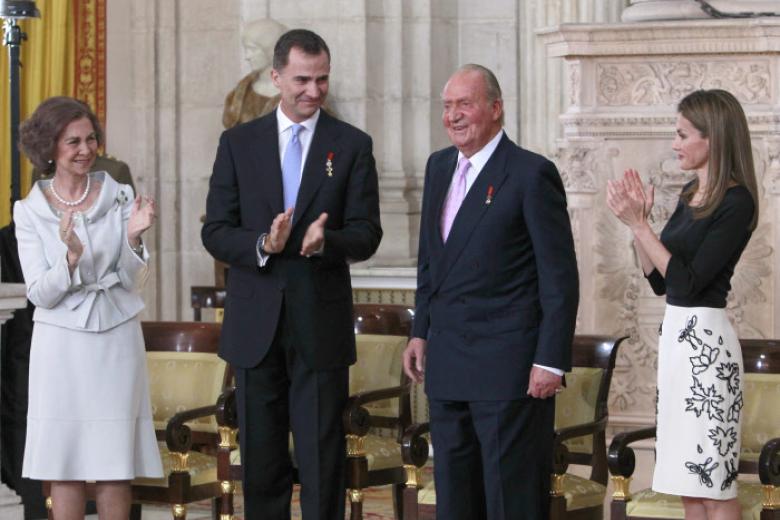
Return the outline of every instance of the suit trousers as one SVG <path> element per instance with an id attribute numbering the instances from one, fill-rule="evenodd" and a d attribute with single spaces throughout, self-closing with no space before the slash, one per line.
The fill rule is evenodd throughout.
<path id="1" fill-rule="evenodd" d="M 348 395 L 348 367 L 318 371 L 308 368 L 296 351 L 294 343 L 294 318 L 282 311 L 271 349 L 257 367 L 236 370 L 237 393 L 245 514 L 247 520 L 289 520 L 293 478 L 293 466 L 289 452 L 289 431 L 293 434 L 294 451 L 301 491 L 301 507 L 303 520 L 340 520 L 344 518 L 345 500 L 345 439 L 341 417 Z"/>
<path id="2" fill-rule="evenodd" d="M 436 492 L 436 518 L 442 520 L 540 520 L 549 518 L 549 495 L 552 466 L 552 454 L 554 426 L 554 399 L 538 399 L 530 398 L 502 401 L 446 401 L 430 399 L 430 423 L 434 454 L 434 477 Z"/>

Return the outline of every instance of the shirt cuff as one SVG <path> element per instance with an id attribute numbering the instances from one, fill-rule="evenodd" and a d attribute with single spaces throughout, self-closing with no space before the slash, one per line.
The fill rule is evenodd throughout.
<path id="1" fill-rule="evenodd" d="M 560 369 L 546 366 L 534 363 L 533 366 L 538 367 L 542 369 L 552 373 L 559 376 L 563 376 L 564 375 L 564 371 Z"/>
<path id="2" fill-rule="evenodd" d="M 256 244 L 257 265 L 262 268 L 266 265 L 270 257 L 270 255 L 263 252 L 261 245 L 265 237 L 267 237 L 267 233 L 262 233 L 259 237 Z"/>

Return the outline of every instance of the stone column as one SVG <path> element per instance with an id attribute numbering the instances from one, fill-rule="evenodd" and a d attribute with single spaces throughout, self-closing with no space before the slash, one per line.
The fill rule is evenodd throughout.
<path id="1" fill-rule="evenodd" d="M 701 2 L 694 0 L 631 0 L 631 5 L 622 13 L 622 21 L 627 22 L 633 22 L 665 20 L 699 19 L 712 18 L 715 11 L 726 16 L 751 16 L 755 17 L 772 13 L 780 16 L 780 10 L 777 0 L 708 0 Z"/>
<path id="2" fill-rule="evenodd" d="M 27 303 L 25 284 L 16 284 L 2 283 L 0 286 L 0 325 L 12 318 L 14 310 L 26 307 Z M 4 520 L 22 520 L 24 517 L 24 509 L 21 503 L 21 499 L 10 489 L 5 484 L 0 484 L 0 518 Z"/>

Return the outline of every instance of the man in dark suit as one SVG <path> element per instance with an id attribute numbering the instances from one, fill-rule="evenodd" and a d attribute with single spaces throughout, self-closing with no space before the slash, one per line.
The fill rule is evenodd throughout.
<path id="1" fill-rule="evenodd" d="M 570 352 L 578 302 L 578 274 L 563 185 L 555 166 L 547 159 L 518 147 L 503 132 L 503 106 L 499 84 L 488 68 L 466 64 L 450 78 L 443 91 L 443 122 L 453 146 L 432 154 L 427 164 L 420 230 L 416 308 L 413 333 L 403 358 L 406 374 L 419 383 L 424 379 L 429 400 L 438 518 L 449 520 L 543 519 L 548 517 L 555 393 L 561 385 L 563 372 L 570 369 Z"/>
<path id="2" fill-rule="evenodd" d="M 303 518 L 329 520 L 344 517 L 345 444 L 341 416 L 348 394 L 348 366 L 356 361 L 349 262 L 368 259 L 377 249 L 382 235 L 379 216 L 377 177 L 370 136 L 320 110 L 328 90 L 330 54 L 325 42 L 313 32 L 299 29 L 286 32 L 275 45 L 272 78 L 282 95 L 278 109 L 268 115 L 225 131 L 221 137 L 211 179 L 202 237 L 204 245 L 215 258 L 230 264 L 220 355 L 236 368 L 237 394 L 246 518 L 289 519 L 293 469 L 288 452 L 288 431 L 292 431 L 301 491 Z"/>

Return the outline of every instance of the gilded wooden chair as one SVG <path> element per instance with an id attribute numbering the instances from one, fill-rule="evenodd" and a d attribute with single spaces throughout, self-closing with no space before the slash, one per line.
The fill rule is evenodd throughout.
<path id="1" fill-rule="evenodd" d="M 607 480 L 606 441 L 605 433 L 608 417 L 607 402 L 612 375 L 619 346 L 626 338 L 586 335 L 578 335 L 573 339 L 572 352 L 573 370 L 566 374 L 566 388 L 556 396 L 555 434 L 551 491 L 551 519 L 602 519 Z M 432 480 L 418 494 L 410 482 L 405 495 L 405 520 L 415 520 L 432 517 L 435 513 L 435 486 Z M 420 436 L 428 430 L 427 425 L 417 425 L 408 430 L 407 441 L 409 445 L 420 441 Z M 570 465 L 590 466 L 591 470 L 588 479 L 567 472 Z"/>
<path id="2" fill-rule="evenodd" d="M 744 365 L 744 393 L 742 413 L 742 443 L 738 473 L 738 499 L 742 508 L 742 520 L 780 520 L 780 403 L 780 340 L 747 339 L 741 341 Z M 680 497 L 655 492 L 648 488 L 631 494 L 629 487 L 635 467 L 635 453 L 629 445 L 634 442 L 655 437 L 655 427 L 622 433 L 615 436 L 609 448 L 608 457 L 609 469 L 614 488 L 611 504 L 612 520 L 681 519 L 685 517 Z"/>
<path id="3" fill-rule="evenodd" d="M 410 384 L 403 374 L 401 356 L 410 332 L 413 310 L 404 306 L 388 305 L 355 304 L 354 319 L 357 347 L 357 363 L 350 368 L 350 397 L 343 415 L 347 444 L 347 484 L 351 518 L 355 520 L 362 518 L 363 490 L 368 487 L 387 484 L 394 484 L 394 505 L 399 519 L 402 506 L 402 494 L 408 473 L 414 471 L 404 466 L 401 453 L 404 433 L 411 423 Z M 232 518 L 234 481 L 241 481 L 241 465 L 236 447 L 237 421 L 234 390 L 230 388 L 223 394 L 218 406 L 217 419 L 222 437 L 218 455 L 219 462 L 218 473 L 223 492 L 222 519 Z M 427 458 L 427 444 L 423 445 L 418 442 L 414 446 L 420 454 L 423 450 Z M 418 457 L 419 467 L 425 462 Z"/>
<path id="4" fill-rule="evenodd" d="M 220 329 L 219 323 L 174 322 L 142 322 L 142 328 L 146 347 L 153 418 L 165 475 L 160 479 L 140 478 L 132 481 L 132 496 L 134 504 L 170 504 L 173 518 L 186 519 L 187 504 L 206 499 L 219 499 L 222 493 L 217 478 L 217 462 L 214 447 L 219 442 L 215 416 L 217 400 L 229 379 L 229 370 L 225 362 L 217 357 Z M 140 517 L 140 507 L 134 506 L 133 517 Z M 88 486 L 88 496 L 94 497 L 94 487 Z M 44 494 L 49 497 L 49 486 L 44 483 Z M 51 519 L 51 500 L 46 500 Z M 215 502 L 214 512 L 220 507 Z"/>

